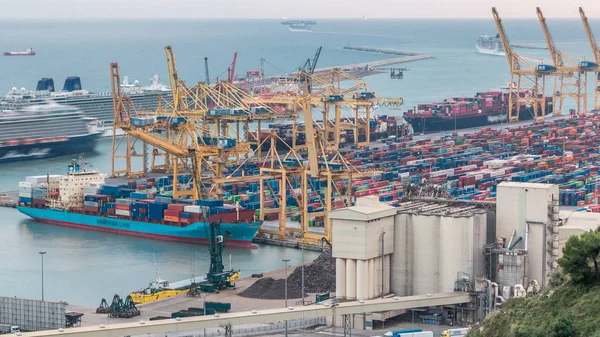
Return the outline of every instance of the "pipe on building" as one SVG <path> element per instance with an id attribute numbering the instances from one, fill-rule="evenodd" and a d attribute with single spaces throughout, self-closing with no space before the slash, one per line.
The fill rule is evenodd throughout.
<path id="1" fill-rule="evenodd" d="M 346 276 L 346 260 L 341 258 L 336 258 L 336 298 L 346 298 L 346 284 L 347 283 Z"/>
<path id="2" fill-rule="evenodd" d="M 492 289 L 492 283 L 489 279 L 483 278 L 476 278 L 477 281 L 483 282 L 487 283 L 487 291 L 488 301 L 489 299 L 488 307 L 486 311 L 489 312 L 493 309 L 493 303 L 491 295 Z"/>
<path id="3" fill-rule="evenodd" d="M 514 297 L 525 297 L 526 295 L 526 291 L 522 284 L 518 284 L 514 286 Z"/>
<path id="4" fill-rule="evenodd" d="M 499 295 L 495 297 L 495 305 L 494 305 L 496 309 L 505 302 L 505 300 L 501 295 L 500 297 Z"/>
<path id="5" fill-rule="evenodd" d="M 523 240 L 523 237 L 519 236 L 511 245 L 508 249 L 510 250 L 514 250 L 513 249 L 519 242 Z"/>
<path id="6" fill-rule="evenodd" d="M 346 299 L 356 299 L 357 293 L 357 271 L 356 260 L 350 259 L 346 259 Z"/>

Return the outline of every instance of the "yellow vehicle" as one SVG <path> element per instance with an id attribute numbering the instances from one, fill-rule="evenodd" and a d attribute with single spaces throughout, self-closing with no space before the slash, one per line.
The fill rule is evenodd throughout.
<path id="1" fill-rule="evenodd" d="M 455 329 L 452 329 L 446 330 L 442 333 L 441 337 L 459 337 L 466 336 L 469 332 L 470 329 L 468 328 L 459 328 Z"/>
<path id="2" fill-rule="evenodd" d="M 135 304 L 142 304 L 178 295 L 187 293 L 194 280 L 184 280 L 171 284 L 167 281 L 159 278 L 157 278 L 151 282 L 147 288 L 137 291 L 135 291 L 129 294 Z"/>

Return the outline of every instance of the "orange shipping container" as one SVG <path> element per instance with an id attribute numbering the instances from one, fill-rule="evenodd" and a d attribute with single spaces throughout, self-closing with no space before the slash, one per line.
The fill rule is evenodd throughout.
<path id="1" fill-rule="evenodd" d="M 179 218 L 178 217 L 170 216 L 164 216 L 164 220 L 166 221 L 173 222 L 179 222 Z"/>

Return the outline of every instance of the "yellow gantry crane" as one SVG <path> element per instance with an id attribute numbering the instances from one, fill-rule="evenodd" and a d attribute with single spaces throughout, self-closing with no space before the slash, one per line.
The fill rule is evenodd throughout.
<path id="1" fill-rule="evenodd" d="M 492 7 L 492 13 L 505 53 L 508 63 L 511 75 L 511 80 L 509 86 L 508 111 L 508 117 L 510 122 L 519 120 L 525 116 L 520 116 L 521 108 L 530 106 L 533 110 L 533 116 L 536 121 L 540 122 L 545 120 L 547 100 L 545 94 L 545 80 L 547 75 L 551 75 L 557 70 L 554 66 L 543 64 L 534 65 L 529 60 L 537 61 L 541 63 L 544 60 L 528 57 L 524 57 L 513 52 L 507 35 L 499 15 L 495 7 Z"/>
<path id="2" fill-rule="evenodd" d="M 595 72 L 594 97 L 594 106 L 593 111 L 600 112 L 600 47 L 598 47 L 597 42 L 595 38 L 592 30 L 589 24 L 588 19 L 582 7 L 579 7 L 579 11 L 584 27 L 593 56 L 593 61 L 585 61 L 581 63 L 581 67 L 588 71 Z"/>
<path id="3" fill-rule="evenodd" d="M 587 111 L 587 100 L 588 96 L 587 81 L 587 69 L 581 66 L 585 58 L 580 55 L 568 54 L 564 52 L 557 50 L 540 7 L 536 7 L 537 16 L 543 31 L 544 35 L 553 64 L 556 69 L 554 73 L 553 115 L 560 115 L 563 109 L 563 105 L 565 98 L 573 98 L 576 102 L 576 111 L 578 115 L 584 115 Z M 578 61 L 572 57 L 576 57 L 580 60 Z"/>

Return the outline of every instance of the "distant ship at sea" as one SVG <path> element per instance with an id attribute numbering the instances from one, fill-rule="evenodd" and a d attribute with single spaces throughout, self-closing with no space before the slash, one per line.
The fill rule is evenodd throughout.
<path id="1" fill-rule="evenodd" d="M 29 48 L 24 51 L 10 52 L 4 52 L 4 55 L 7 56 L 31 56 L 36 55 L 36 52 L 31 48 Z"/>
<path id="2" fill-rule="evenodd" d="M 312 32 L 312 30 L 311 26 L 316 24 L 316 21 L 312 20 L 287 20 L 280 23 L 283 25 L 287 25 L 290 31 L 295 32 Z"/>
<path id="3" fill-rule="evenodd" d="M 492 55 L 505 56 L 505 53 L 498 33 L 494 36 L 486 35 L 481 35 L 476 43 L 476 47 L 479 53 L 484 54 Z"/>

